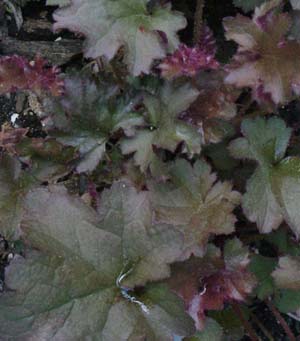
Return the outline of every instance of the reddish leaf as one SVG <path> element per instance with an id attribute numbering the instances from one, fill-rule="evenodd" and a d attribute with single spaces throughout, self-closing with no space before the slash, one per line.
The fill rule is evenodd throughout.
<path id="1" fill-rule="evenodd" d="M 225 245 L 222 257 L 220 250 L 211 245 L 210 246 L 206 255 L 202 258 L 192 258 L 186 262 L 177 264 L 173 268 L 173 274 L 169 282 L 171 287 L 184 299 L 187 311 L 195 319 L 196 327 L 200 330 L 204 328 L 205 314 L 206 310 L 223 310 L 225 302 L 244 301 L 249 293 L 250 294 L 256 283 L 254 276 L 247 268 L 250 260 L 249 259 L 247 250 L 238 239 L 228 241 Z"/>
<path id="2" fill-rule="evenodd" d="M 54 96 L 58 96 L 62 94 L 64 82 L 58 77 L 59 70 L 56 66 L 48 68 L 45 60 L 38 56 L 33 61 L 29 61 L 23 57 L 15 55 L 13 56 L 0 57 L 0 94 L 2 94 L 19 90 L 31 90 L 39 94 L 44 91 L 48 91 Z"/>
<path id="3" fill-rule="evenodd" d="M 291 20 L 287 13 L 281 13 L 278 7 L 281 2 L 279 0 L 275 0 L 263 4 L 262 6 L 256 9 L 252 20 L 242 15 L 238 15 L 234 18 L 229 17 L 224 19 L 224 24 L 227 39 L 235 41 L 238 45 L 238 50 L 232 62 L 228 67 L 228 74 L 225 79 L 228 84 L 232 84 L 240 88 L 251 87 L 254 99 L 259 103 L 276 104 L 289 102 L 293 97 L 293 95 L 300 95 L 300 46 L 299 42 L 287 40 L 286 37 L 291 25 Z"/>
<path id="4" fill-rule="evenodd" d="M 230 126 L 226 125 L 236 114 L 236 106 L 235 102 L 240 92 L 239 90 L 234 90 L 232 86 L 225 85 L 223 81 L 224 76 L 224 72 L 215 71 L 208 74 L 199 74 L 198 84 L 199 95 L 196 101 L 192 104 L 190 108 L 181 115 L 181 118 L 191 124 L 196 126 L 203 134 L 205 143 L 216 143 L 221 141 L 229 131 Z"/>
<path id="5" fill-rule="evenodd" d="M 216 48 L 215 41 L 213 35 L 211 31 L 208 27 L 205 27 L 201 35 L 199 43 L 193 47 L 189 47 L 182 43 L 177 50 L 173 54 L 168 56 L 164 60 L 159 66 L 163 77 L 168 79 L 172 79 L 181 76 L 187 76 L 191 77 L 195 76 L 197 72 L 201 70 L 212 69 L 217 69 L 219 65 L 215 58 Z"/>

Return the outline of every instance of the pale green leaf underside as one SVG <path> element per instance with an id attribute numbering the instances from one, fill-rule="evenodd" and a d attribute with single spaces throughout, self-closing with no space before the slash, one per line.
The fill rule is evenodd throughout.
<path id="1" fill-rule="evenodd" d="M 276 284 L 279 288 L 286 289 L 300 290 L 300 258 L 291 256 L 284 256 L 279 258 L 278 266 L 272 274 Z"/>

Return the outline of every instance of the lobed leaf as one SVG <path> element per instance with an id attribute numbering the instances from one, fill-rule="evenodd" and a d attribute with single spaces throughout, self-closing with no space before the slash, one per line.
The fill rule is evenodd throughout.
<path id="1" fill-rule="evenodd" d="M 157 96 L 146 94 L 144 99 L 144 103 L 147 109 L 149 118 L 149 124 L 148 129 L 139 130 L 135 136 L 130 139 L 126 139 L 121 142 L 121 149 L 124 154 L 134 153 L 134 159 L 136 164 L 140 166 L 141 170 L 144 171 L 156 160 L 156 155 L 153 149 L 153 146 L 174 152 L 180 143 L 184 141 L 184 148 L 183 152 L 187 152 L 191 156 L 200 153 L 201 147 L 201 136 L 196 128 L 178 119 L 179 114 L 188 108 L 198 95 L 198 91 L 188 84 L 177 86 L 166 83 L 160 90 Z"/>
<path id="2" fill-rule="evenodd" d="M 240 194 L 232 189 L 232 185 L 228 182 L 216 182 L 216 175 L 212 173 L 209 165 L 205 162 L 201 160 L 196 162 L 193 167 L 186 161 L 181 160 L 176 160 L 174 164 L 170 167 L 170 181 L 165 183 L 151 183 L 151 196 L 156 215 L 156 220 L 179 226 L 184 235 L 184 251 L 183 258 L 187 258 L 192 254 L 199 256 L 203 255 L 210 235 L 231 234 L 235 229 L 236 218 L 232 212 L 240 200 Z"/>
<path id="3" fill-rule="evenodd" d="M 296 157 L 288 158 L 283 159 L 290 138 L 291 130 L 285 126 L 284 122 L 277 118 L 272 118 L 268 120 L 259 118 L 254 120 L 245 120 L 242 125 L 242 131 L 245 137 L 236 139 L 230 144 L 229 148 L 233 156 L 239 158 L 249 158 L 257 161 L 259 165 L 247 183 L 246 192 L 243 197 L 242 201 L 242 205 L 244 212 L 249 220 L 257 223 L 259 230 L 263 233 L 268 233 L 273 229 L 277 229 L 283 220 L 287 222 L 297 237 L 299 234 L 299 227 L 300 217 L 296 202 L 300 196 L 300 187 L 299 178 L 300 160 Z"/>
<path id="4" fill-rule="evenodd" d="M 224 82 L 237 86 L 238 88 L 251 87 L 253 98 L 260 103 L 273 104 L 287 103 L 292 99 L 294 95 L 299 95 L 300 64 L 297 57 L 300 52 L 300 44 L 295 41 L 287 40 L 286 36 L 291 26 L 291 19 L 287 13 L 280 13 L 278 6 L 282 3 L 278 0 L 274 0 L 265 3 L 255 10 L 252 20 L 244 16 L 238 15 L 233 18 L 229 17 L 224 19 L 224 25 L 227 39 L 235 41 L 238 45 L 238 50 L 232 61 L 228 66 L 228 72 Z"/>
<path id="5" fill-rule="evenodd" d="M 75 147 L 79 153 L 79 157 L 76 168 L 78 172 L 89 172 L 94 170 L 106 152 L 106 144 L 111 136 L 119 130 L 123 130 L 126 135 L 132 135 L 135 127 L 143 123 L 143 117 L 133 109 L 139 100 L 136 95 L 121 95 L 120 90 L 117 86 L 103 82 L 99 84 L 87 78 L 81 78 L 77 75 L 65 78 L 65 92 L 63 97 L 58 101 L 50 103 L 46 103 L 48 114 L 43 119 L 45 128 L 50 135 L 65 145 Z"/>
<path id="6" fill-rule="evenodd" d="M 179 42 L 177 37 L 176 32 L 186 26 L 186 20 L 180 13 L 172 12 L 169 5 L 162 6 L 156 5 L 150 13 L 147 7 L 148 0 L 119 0 L 118 2 L 107 0 L 73 0 L 70 6 L 57 10 L 53 16 L 55 20 L 54 29 L 56 30 L 65 28 L 82 34 L 86 37 L 84 52 L 86 57 L 91 58 L 96 58 L 100 56 L 105 56 L 108 60 L 112 59 L 120 48 L 124 46 L 125 54 L 125 61 L 130 71 L 134 75 L 138 75 L 142 73 L 149 73 L 153 61 L 164 57 L 168 51 L 172 51 L 177 47 Z"/>
<path id="7" fill-rule="evenodd" d="M 184 112 L 180 117 L 184 121 L 196 126 L 198 130 L 202 132 L 203 138 L 205 144 L 212 143 L 217 143 L 226 137 L 232 135 L 234 130 L 230 122 L 236 115 L 237 109 L 235 101 L 237 100 L 239 93 L 231 86 L 225 85 L 223 81 L 224 73 L 219 71 L 211 72 L 207 74 L 201 73 L 197 80 L 197 88 L 199 91 L 199 95 L 196 100 L 189 109 Z"/>
<path id="8" fill-rule="evenodd" d="M 225 302 L 244 301 L 248 294 L 250 294 L 256 285 L 255 277 L 251 274 L 247 268 L 250 260 L 247 250 L 237 238 L 226 242 L 223 255 L 221 256 L 221 251 L 210 244 L 207 254 L 202 258 L 191 258 L 184 263 L 175 264 L 172 268 L 172 275 L 169 281 L 171 288 L 183 298 L 188 312 L 194 319 L 196 324 L 197 329 L 205 331 L 205 312 L 211 310 L 223 310 Z"/>
<path id="9" fill-rule="evenodd" d="M 176 260 L 181 252 L 181 235 L 170 226 L 152 224 L 146 192 L 137 193 L 135 189 L 126 183 L 115 183 L 111 189 L 104 191 L 99 215 L 79 199 L 69 195 L 62 186 L 35 189 L 28 194 L 25 200 L 22 230 L 25 241 L 40 251 L 31 251 L 24 257 L 17 256 L 6 270 L 6 283 L 11 290 L 0 297 L 0 331 L 4 341 L 12 337 L 16 340 L 26 340 L 42 338 L 46 340 L 80 340 L 87 337 L 94 339 L 109 340 L 133 340 L 145 338 L 152 340 L 171 340 L 174 334 L 185 336 L 193 333 L 193 323 L 184 312 L 182 304 L 177 297 L 169 292 L 165 286 L 154 284 L 148 285 L 139 293 L 133 291 L 136 286 L 144 286 L 147 282 L 162 279 L 170 275 L 169 264 Z M 81 319 L 83 310 L 86 318 Z"/>

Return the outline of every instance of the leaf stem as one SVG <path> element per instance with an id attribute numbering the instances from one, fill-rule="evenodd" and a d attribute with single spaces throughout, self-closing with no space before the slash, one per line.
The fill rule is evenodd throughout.
<path id="1" fill-rule="evenodd" d="M 270 341 L 274 341 L 274 339 L 270 332 L 267 329 L 259 320 L 253 312 L 250 312 L 251 319 L 253 320 L 253 323 L 257 325 L 268 339 Z"/>
<path id="2" fill-rule="evenodd" d="M 290 341 L 296 341 L 296 337 L 295 336 L 291 330 L 287 323 L 280 313 L 273 304 L 270 300 L 265 300 L 265 302 L 268 307 L 275 317 L 277 321 L 282 327 L 284 330 Z"/>
<path id="3" fill-rule="evenodd" d="M 199 40 L 201 32 L 203 21 L 203 10 L 205 2 L 205 0 L 197 0 L 196 9 L 194 19 L 194 29 L 193 40 L 194 44 L 197 44 Z"/>
<path id="4" fill-rule="evenodd" d="M 245 318 L 243 313 L 238 303 L 232 303 L 232 307 L 238 318 L 239 318 L 248 334 L 249 338 L 250 336 L 251 341 L 259 341 L 259 339 L 252 327 L 248 320 Z"/>

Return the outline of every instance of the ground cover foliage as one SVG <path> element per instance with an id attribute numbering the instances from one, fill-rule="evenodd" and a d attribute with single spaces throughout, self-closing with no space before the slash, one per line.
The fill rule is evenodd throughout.
<path id="1" fill-rule="evenodd" d="M 33 61 L 20 55 L 0 56 L 0 98 L 12 99 L 21 94 L 36 108 L 34 124 L 10 117 L 2 122 L 0 136 L 0 265 L 1 270 L 0 303 L 0 340 L 106 340 L 154 341 L 183 340 L 295 340 L 300 332 L 300 119 L 300 33 L 299 19 L 300 1 L 235 0 L 226 2 L 233 12 L 232 16 L 221 16 L 222 25 L 217 28 L 213 16 L 220 12 L 216 1 L 105 0 L 48 0 L 45 4 L 53 11 L 53 30 L 58 34 L 76 34 L 83 42 L 82 53 L 76 63 L 60 66 L 51 65 L 38 54 Z M 13 8 L 26 8 L 31 1 L 6 1 L 7 16 L 14 16 Z"/>

